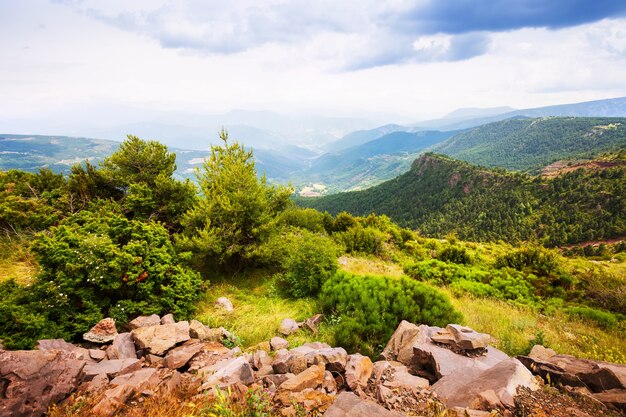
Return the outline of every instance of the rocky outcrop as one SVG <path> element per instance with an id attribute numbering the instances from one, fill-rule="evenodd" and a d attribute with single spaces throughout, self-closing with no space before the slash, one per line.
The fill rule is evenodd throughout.
<path id="1" fill-rule="evenodd" d="M 64 350 L 35 350 L 31 351 L 3 351 L 0 355 L 0 415 L 16 417 L 40 417 L 52 403 L 56 403 L 64 399 L 79 386 L 82 371 L 85 366 L 85 360 L 79 359 L 71 352 Z"/>

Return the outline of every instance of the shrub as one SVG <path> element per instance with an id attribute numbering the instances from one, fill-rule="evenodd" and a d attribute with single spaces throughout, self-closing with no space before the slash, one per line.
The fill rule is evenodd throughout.
<path id="1" fill-rule="evenodd" d="M 317 296 L 323 285 L 337 270 L 337 257 L 339 251 L 333 240 L 325 236 L 312 233 L 306 230 L 296 230 L 288 233 L 281 238 L 285 248 L 280 264 L 284 272 L 280 277 L 278 284 L 288 296 L 296 298 Z"/>
<path id="2" fill-rule="evenodd" d="M 618 319 L 615 315 L 608 312 L 589 307 L 583 306 L 577 306 L 573 307 L 565 308 L 565 312 L 570 315 L 575 316 L 593 321 L 598 325 L 603 328 L 608 329 L 612 329 L 616 327 L 618 323 Z"/>
<path id="3" fill-rule="evenodd" d="M 356 276 L 343 272 L 339 272 L 323 285 L 320 297 L 324 311 L 331 315 L 340 316 L 340 321 L 336 328 L 335 337 L 338 343 L 347 349 L 364 353 L 373 356 L 389 338 L 402 319 L 415 323 L 441 326 L 462 321 L 462 316 L 454 310 L 448 298 L 436 289 L 426 284 L 415 281 L 406 277 L 396 278 L 373 276 Z"/>
<path id="4" fill-rule="evenodd" d="M 555 254 L 543 248 L 532 246 L 528 246 L 502 255 L 497 258 L 495 264 L 495 268 L 503 268 L 507 267 L 522 271 L 535 273 L 541 275 L 546 275 L 558 271 L 558 263 Z"/>
<path id="5" fill-rule="evenodd" d="M 164 226 L 158 223 L 146 223 L 128 219 L 112 213 L 94 213 L 83 211 L 77 215 L 68 218 L 59 225 L 36 237 L 32 249 L 42 270 L 30 291 L 36 302 L 31 306 L 56 327 L 57 337 L 76 338 L 105 316 L 109 316 L 123 323 L 134 315 L 155 313 L 159 314 L 170 313 L 181 319 L 188 317 L 195 309 L 194 303 L 199 298 L 202 282 L 199 275 L 183 264 L 188 255 L 176 253 Z"/>
<path id="6" fill-rule="evenodd" d="M 383 250 L 383 245 L 387 238 L 385 233 L 370 227 L 364 227 L 358 224 L 342 232 L 335 234 L 337 240 L 345 246 L 346 252 L 351 253 L 380 254 Z"/>
<path id="7" fill-rule="evenodd" d="M 461 247 L 453 246 L 449 246 L 444 249 L 437 255 L 437 259 L 438 259 L 444 262 L 449 262 L 459 264 L 471 264 L 471 258 L 466 249 Z"/>
<path id="8" fill-rule="evenodd" d="M 325 218 L 330 216 L 329 214 L 320 212 L 314 209 L 308 208 L 301 208 L 294 206 L 288 208 L 279 215 L 282 223 L 287 226 L 302 228 L 314 232 L 324 232 L 325 228 Z"/>

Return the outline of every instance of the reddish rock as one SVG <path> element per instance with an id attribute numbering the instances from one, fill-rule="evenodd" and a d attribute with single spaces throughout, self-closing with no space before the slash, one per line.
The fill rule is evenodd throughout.
<path id="1" fill-rule="evenodd" d="M 0 415 L 4 416 L 25 417 L 39 417 L 44 413 L 50 404 L 59 402 L 64 399 L 77 388 L 85 361 L 77 358 L 72 353 L 56 350 L 35 350 L 31 351 L 0 351 Z"/>
<path id="2" fill-rule="evenodd" d="M 118 375 L 135 371 L 141 368 L 141 362 L 137 359 L 117 359 L 113 360 L 105 360 L 95 364 L 89 364 L 83 368 L 84 379 L 88 381 L 94 378 L 96 375 L 103 374 L 113 377 Z"/>
<path id="3" fill-rule="evenodd" d="M 295 392 L 301 391 L 307 388 L 315 389 L 321 386 L 323 382 L 325 374 L 325 367 L 322 363 L 318 365 L 314 365 L 297 375 L 295 375 L 286 381 L 280 386 L 280 390 Z"/>
<path id="4" fill-rule="evenodd" d="M 326 348 L 315 350 L 306 354 L 307 362 L 309 366 L 315 364 L 325 364 L 328 370 L 334 372 L 344 372 L 348 356 L 346 350 L 340 347 L 336 348 Z"/>
<path id="5" fill-rule="evenodd" d="M 261 369 L 266 366 L 269 366 L 271 369 L 272 360 L 266 351 L 260 350 L 256 350 L 252 356 L 252 362 L 251 364 L 256 371 Z"/>
<path id="6" fill-rule="evenodd" d="M 322 389 L 326 392 L 330 394 L 336 394 L 338 389 L 336 381 L 331 372 L 327 371 L 325 371 L 324 379 L 323 380 L 322 385 Z"/>
<path id="7" fill-rule="evenodd" d="M 349 356 L 345 371 L 346 383 L 352 391 L 357 391 L 359 388 L 362 389 L 366 387 L 373 370 L 373 365 L 370 358 L 359 354 L 354 354 Z"/>
<path id="8" fill-rule="evenodd" d="M 173 314 L 170 313 L 163 316 L 160 320 L 160 324 L 163 325 L 168 324 L 172 324 L 176 323 Z"/>
<path id="9" fill-rule="evenodd" d="M 100 349 L 89 349 L 89 355 L 93 360 L 100 361 L 106 358 L 106 352 Z"/>
<path id="10" fill-rule="evenodd" d="M 626 413 L 626 389 L 612 389 L 599 393 L 593 394 L 593 398 L 600 401 L 609 407 L 620 411 Z"/>
<path id="11" fill-rule="evenodd" d="M 182 367 L 186 365 L 191 359 L 194 356 L 204 348 L 204 344 L 200 342 L 192 340 L 178 347 L 174 348 L 169 351 L 165 357 L 165 362 L 168 368 L 173 369 L 177 369 Z"/>
<path id="12" fill-rule="evenodd" d="M 406 414 L 388 410 L 381 406 L 373 402 L 362 399 L 350 392 L 343 392 L 337 396 L 334 402 L 323 415 L 325 417 L 406 417 Z"/>
<path id="13" fill-rule="evenodd" d="M 270 342 L 271 350 L 276 351 L 283 349 L 287 349 L 289 346 L 289 342 L 286 340 L 282 338 L 278 337 L 271 337 Z"/>
<path id="14" fill-rule="evenodd" d="M 81 359 L 90 362 L 96 361 L 92 359 L 89 350 L 75 345 L 67 342 L 62 339 L 42 339 L 37 342 L 36 349 L 44 351 L 49 350 L 60 350 L 64 351 L 68 353 L 72 353 L 77 359 Z"/>
<path id="15" fill-rule="evenodd" d="M 137 354 L 135 348 L 135 344 L 132 338 L 131 333 L 127 332 L 118 334 L 111 345 L 106 349 L 106 355 L 108 359 L 137 359 Z"/>
<path id="16" fill-rule="evenodd" d="M 307 319 L 306 319 L 303 325 L 309 330 L 314 333 L 317 333 L 318 330 L 323 318 L 322 314 L 317 314 Z"/>
<path id="17" fill-rule="evenodd" d="M 235 355 L 234 350 L 226 348 L 223 344 L 216 342 L 204 342 L 201 350 L 190 360 L 188 364 L 190 373 L 210 366 L 224 360 L 233 358 Z"/>
<path id="18" fill-rule="evenodd" d="M 93 343 L 104 344 L 112 342 L 118 334 L 115 324 L 115 321 L 111 318 L 105 318 L 99 322 L 88 332 L 83 335 L 83 339 Z"/>
<path id="19" fill-rule="evenodd" d="M 287 318 L 283 320 L 282 321 L 279 328 L 280 333 L 286 336 L 290 335 L 298 331 L 300 327 L 300 326 L 295 320 L 288 318 Z"/>
<path id="20" fill-rule="evenodd" d="M 553 349 L 547 348 L 541 345 L 534 345 L 531 350 L 528 356 L 534 359 L 541 360 L 547 360 L 556 355 L 557 353 Z"/>
<path id="21" fill-rule="evenodd" d="M 92 408 L 92 414 L 97 417 L 111 417 L 121 409 L 133 393 L 133 387 L 126 385 L 121 385 L 107 390 L 105 390 L 103 398 Z"/>
<path id="22" fill-rule="evenodd" d="M 246 385 L 254 383 L 254 374 L 252 368 L 248 362 L 244 357 L 238 357 L 219 362 L 211 366 L 199 370 L 198 374 L 203 377 L 202 389 L 209 389 L 218 386 L 222 387 L 239 383 Z"/>

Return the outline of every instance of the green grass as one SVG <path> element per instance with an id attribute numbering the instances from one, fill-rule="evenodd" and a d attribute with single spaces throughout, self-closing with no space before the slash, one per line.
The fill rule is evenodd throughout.
<path id="1" fill-rule="evenodd" d="M 33 256 L 29 250 L 29 238 L 24 236 L 7 235 L 0 237 L 0 282 L 13 277 L 19 283 L 24 285 L 31 283 L 38 272 L 38 266 Z"/>
<path id="2" fill-rule="evenodd" d="M 222 278 L 212 283 L 204 299 L 199 306 L 196 319 L 211 327 L 217 327 L 221 326 L 232 332 L 241 339 L 244 348 L 250 347 L 264 341 L 269 341 L 272 336 L 281 336 L 278 331 L 281 321 L 286 318 L 291 318 L 297 321 L 302 321 L 320 312 L 317 300 L 313 299 L 301 299 L 295 300 L 281 297 L 278 293 L 271 278 L 266 271 L 257 271 L 253 274 L 240 275 L 230 278 Z M 332 345 L 334 341 L 333 332 L 330 325 L 323 323 L 316 335 L 304 329 L 286 338 L 292 347 L 311 341 L 320 341 Z M 234 311 L 229 313 L 214 305 L 218 297 L 226 297 L 234 304 Z"/>

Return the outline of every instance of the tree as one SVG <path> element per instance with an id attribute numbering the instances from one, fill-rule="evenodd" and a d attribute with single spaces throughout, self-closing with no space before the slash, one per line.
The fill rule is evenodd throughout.
<path id="1" fill-rule="evenodd" d="M 252 151 L 245 150 L 238 142 L 229 142 L 228 133 L 224 130 L 220 131 L 221 146 L 211 146 L 211 154 L 197 174 L 202 195 L 195 205 L 183 219 L 184 232 L 179 244 L 200 256 L 203 264 L 220 267 L 224 270 L 237 270 L 254 263 L 255 251 L 277 228 L 277 215 L 290 204 L 289 197 L 292 191 L 286 187 L 276 187 L 268 185 L 265 176 L 258 178 L 255 168 Z"/>

